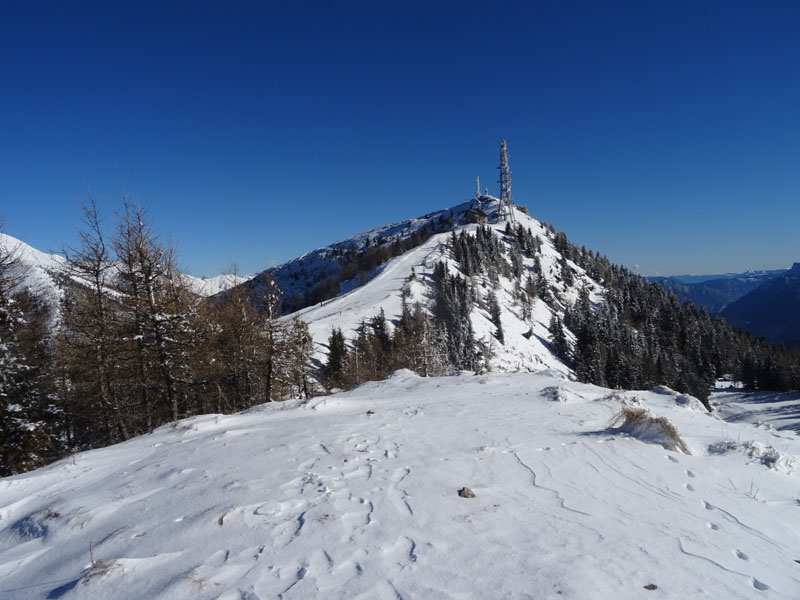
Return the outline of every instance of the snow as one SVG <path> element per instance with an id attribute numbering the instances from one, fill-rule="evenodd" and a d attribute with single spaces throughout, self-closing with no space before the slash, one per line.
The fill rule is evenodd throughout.
<path id="1" fill-rule="evenodd" d="M 437 225 L 440 219 L 449 217 L 460 218 L 469 207 L 469 203 L 463 203 L 448 209 L 439 210 L 420 217 L 387 225 L 363 232 L 343 241 L 339 241 L 327 246 L 306 253 L 301 256 L 271 268 L 266 271 L 279 286 L 285 299 L 291 298 L 296 293 L 302 293 L 322 282 L 339 271 L 340 267 L 339 255 L 346 250 L 363 251 L 372 246 L 379 245 L 387 246 L 392 242 L 408 238 L 421 229 L 430 225 Z M 345 285 L 346 281 L 342 286 L 342 292 L 349 292 L 356 282 Z"/>
<path id="2" fill-rule="evenodd" d="M 44 253 L 9 235 L 0 233 L 0 248 L 11 249 L 19 264 L 12 271 L 11 276 L 21 279 L 21 285 L 33 293 L 45 298 L 53 309 L 58 310 L 60 299 L 64 296 L 58 282 L 59 276 L 64 276 L 80 283 L 73 275 L 69 274 L 66 259 L 62 255 Z M 196 277 L 186 274 L 181 275 L 195 294 L 206 297 L 219 293 L 246 281 L 253 276 L 241 276 L 225 274 L 214 277 Z"/>
<path id="3" fill-rule="evenodd" d="M 242 276 L 231 274 L 223 274 L 212 277 L 195 277 L 187 274 L 183 274 L 184 279 L 187 283 L 192 291 L 199 296 L 208 297 L 218 294 L 243 283 L 253 278 L 253 274 Z"/>
<path id="4" fill-rule="evenodd" d="M 796 431 L 800 436 L 800 393 L 781 393 L 765 391 L 749 392 L 729 385 L 721 386 L 719 381 L 717 391 L 711 395 L 710 401 L 712 406 L 726 421 L 749 423 L 765 428 L 773 428 L 779 430 Z"/>
<path id="5" fill-rule="evenodd" d="M 442 259 L 449 233 L 435 235 L 425 243 L 387 262 L 376 276 L 363 286 L 350 292 L 314 306 L 292 313 L 291 318 L 299 318 L 309 324 L 309 332 L 318 345 L 320 359 L 327 355 L 327 342 L 333 328 L 342 328 L 348 338 L 352 338 L 356 329 L 363 320 L 369 322 L 383 308 L 389 321 L 399 319 L 401 314 L 401 291 L 413 268 L 418 278 L 429 278 L 437 261 Z M 412 288 L 417 292 L 414 297 L 420 297 L 426 287 L 418 284 Z"/>
<path id="6" fill-rule="evenodd" d="M 64 271 L 66 262 L 63 256 L 42 252 L 7 234 L 0 233 L 0 250 L 8 251 L 16 260 L 16 264 L 12 266 L 9 274 L 12 280 L 19 281 L 21 287 L 45 299 L 51 307 L 56 308 L 63 295 L 56 282 L 56 274 Z"/>
<path id="7" fill-rule="evenodd" d="M 299 318 L 308 323 L 310 333 L 315 342 L 317 360 L 323 363 L 327 360 L 327 343 L 333 328 L 341 328 L 346 338 L 352 340 L 361 321 L 368 322 L 383 309 L 389 322 L 396 322 L 401 316 L 401 291 L 406 284 L 409 292 L 408 304 L 419 302 L 430 310 L 432 303 L 431 275 L 437 263 L 443 260 L 453 274 L 459 272 L 459 266 L 449 255 L 447 243 L 451 235 L 450 231 L 432 236 L 427 242 L 389 261 L 374 273 L 367 283 L 320 304 L 292 313 L 289 318 Z M 553 309 L 537 298 L 534 302 L 531 321 L 523 320 L 514 301 L 514 283 L 506 277 L 499 277 L 499 287 L 496 292 L 501 309 L 501 319 L 505 335 L 505 344 L 501 344 L 493 337 L 496 329 L 487 312 L 476 306 L 471 315 L 475 337 L 492 350 L 487 367 L 493 371 L 534 371 L 550 370 L 566 374 L 571 371 L 550 351 L 548 342 L 550 338 L 549 327 Z M 297 289 L 298 282 L 306 281 L 297 273 L 303 273 L 319 282 L 333 272 L 335 259 L 330 258 L 335 247 L 362 247 L 366 239 L 399 239 L 411 234 L 425 224 L 451 214 L 458 220 L 471 204 L 467 203 L 406 222 L 363 233 L 329 247 L 317 250 L 276 268 L 272 274 L 287 296 Z M 516 222 L 531 230 L 542 242 L 540 260 L 545 277 L 559 292 L 567 303 L 574 303 L 582 286 L 588 286 L 591 302 L 598 303 L 603 301 L 601 286 L 586 275 L 582 269 L 570 261 L 570 265 L 576 273 L 574 286 L 568 286 L 558 280 L 560 255 L 553 245 L 549 232 L 539 221 L 515 209 L 514 214 Z M 481 208 L 493 220 L 500 202 L 491 196 L 482 196 Z M 478 276 L 472 282 L 483 297 L 492 289 L 487 277 Z M 500 239 L 504 239 L 505 221 L 489 225 Z M 476 224 L 454 226 L 455 233 L 465 230 L 475 235 Z M 522 263 L 529 273 L 533 266 L 533 259 L 525 258 Z"/>
<path id="8" fill-rule="evenodd" d="M 723 419 L 707 413 L 697 399 L 661 386 L 651 391 L 615 391 L 569 381 L 570 371 L 550 352 L 548 327 L 554 308 L 536 299 L 530 321 L 523 320 L 513 300 L 514 283 L 500 276 L 497 290 L 506 344 L 494 339 L 495 324 L 478 304 L 471 315 L 475 336 L 492 350 L 485 374 L 460 373 L 445 378 L 421 378 L 408 371 L 333 396 L 263 405 L 234 416 L 208 415 L 189 418 L 120 445 L 75 455 L 38 471 L 0 480 L 0 598 L 245 598 L 628 598 L 655 597 L 800 598 L 800 534 L 791 526 L 800 511 L 799 438 L 787 429 L 800 430 L 800 395 L 750 394 L 731 386 L 710 397 Z M 383 309 L 390 322 L 400 317 L 402 289 L 408 289 L 409 302 L 431 307 L 431 272 L 440 260 L 454 273 L 460 270 L 445 248 L 450 233 L 440 234 L 373 271 L 363 287 L 347 281 L 340 296 L 293 314 L 308 322 L 318 361 L 325 361 L 330 330 L 339 326 L 351 340 L 358 325 Z M 458 219 L 469 203 L 384 227 L 309 253 L 270 271 L 288 296 L 328 277 L 337 267 L 337 251 L 399 240 L 443 216 Z M 588 286 L 592 303 L 603 302 L 603 289 L 575 264 L 575 285 L 560 282 L 559 256 L 549 232 L 536 220 L 516 210 L 514 218 L 540 238 L 543 275 L 566 302 L 574 302 L 582 285 Z M 60 294 L 53 280 L 65 261 L 2 236 L 0 243 L 18 243 L 28 285 Z M 199 294 L 212 295 L 239 281 L 228 275 L 205 280 L 185 276 Z M 483 196 L 480 207 L 492 218 L 497 209 L 497 199 Z M 483 297 L 492 287 L 481 276 L 471 282 Z M 458 496 L 465 487 L 475 492 L 474 499 Z M 504 223 L 490 225 L 503 240 Z"/>
<path id="9" fill-rule="evenodd" d="M 494 373 L 425 379 L 403 370 L 386 380 L 311 401 L 266 404 L 234 416 L 208 415 L 186 419 L 120 445 L 80 454 L 33 472 L 0 480 L 0 597 L 13 599 L 266 598 L 798 598 L 800 594 L 800 533 L 796 527 L 800 486 L 797 473 L 774 469 L 743 451 L 717 452 L 720 442 L 749 443 L 749 448 L 775 448 L 788 459 L 800 455 L 800 439 L 792 433 L 721 420 L 698 411 L 665 390 L 622 392 L 572 382 L 557 373 Z M 655 439 L 610 427 L 622 406 L 641 408 L 673 425 L 692 454 L 668 451 Z M 464 486 L 474 491 L 475 498 L 458 497 Z"/>

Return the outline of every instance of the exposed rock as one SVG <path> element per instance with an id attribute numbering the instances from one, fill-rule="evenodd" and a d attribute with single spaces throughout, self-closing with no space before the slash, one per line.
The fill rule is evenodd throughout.
<path id="1" fill-rule="evenodd" d="M 458 491 L 458 495 L 463 498 L 473 498 L 475 497 L 475 493 L 469 488 L 465 486 L 466 487 L 464 487 Z"/>

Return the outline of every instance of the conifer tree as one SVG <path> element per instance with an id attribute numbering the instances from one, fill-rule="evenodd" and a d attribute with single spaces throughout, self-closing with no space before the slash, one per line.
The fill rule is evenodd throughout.
<path id="1" fill-rule="evenodd" d="M 47 421 L 47 411 L 49 402 L 45 364 L 35 359 L 34 353 L 44 342 L 41 322 L 37 326 L 31 323 L 32 312 L 29 307 L 35 302 L 29 294 L 15 289 L 17 280 L 11 270 L 19 269 L 15 249 L 0 246 L 0 477 L 16 474 L 39 466 L 52 459 L 57 451 L 55 435 Z M 28 344 L 24 340 L 27 332 Z M 39 335 L 32 335 L 36 329 Z"/>
<path id="2" fill-rule="evenodd" d="M 343 370 L 347 361 L 348 351 L 344 336 L 340 328 L 334 328 L 331 333 L 328 340 L 328 358 L 326 367 L 327 371 L 328 380 L 335 385 L 340 385 Z"/>
<path id="3" fill-rule="evenodd" d="M 553 353 L 560 359 L 569 363 L 570 353 L 569 343 L 566 336 L 562 322 L 559 316 L 554 311 L 549 326 L 549 331 L 551 338 L 550 343 Z"/>
<path id="4" fill-rule="evenodd" d="M 496 329 L 494 334 L 496 338 L 501 344 L 505 344 L 504 333 L 501 318 L 501 309 L 496 295 L 494 291 L 489 291 L 487 298 L 487 303 L 490 316 L 492 322 L 495 326 Z"/>

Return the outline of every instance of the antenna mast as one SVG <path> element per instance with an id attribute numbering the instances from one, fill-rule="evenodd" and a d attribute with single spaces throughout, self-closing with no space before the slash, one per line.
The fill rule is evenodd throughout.
<path id="1" fill-rule="evenodd" d="M 500 203 L 497 215 L 498 220 L 515 221 L 512 202 L 511 185 L 511 172 L 508 163 L 508 153 L 506 140 L 500 140 L 500 165 L 498 168 L 500 171 L 500 178 L 498 182 L 500 185 Z"/>

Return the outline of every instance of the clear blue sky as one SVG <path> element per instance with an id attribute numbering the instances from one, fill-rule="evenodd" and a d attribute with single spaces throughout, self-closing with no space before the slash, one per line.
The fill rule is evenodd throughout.
<path id="1" fill-rule="evenodd" d="M 468 2 L 103 2 L 5 3 L 0 18 L 0 208 L 8 233 L 46 251 L 74 241 L 80 202 L 91 188 L 109 216 L 117 209 L 123 185 L 149 207 L 156 225 L 179 249 L 182 267 L 194 274 L 214 274 L 235 262 L 248 273 L 367 229 L 459 203 L 471 197 L 476 173 L 497 194 L 498 139 L 508 138 L 515 199 L 580 243 L 643 273 L 701 273 L 787 267 L 800 257 L 800 3 L 789 0 L 739 1 L 474 3 Z"/>

